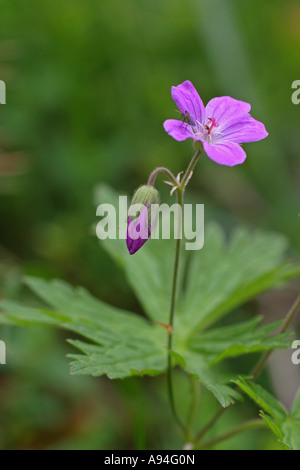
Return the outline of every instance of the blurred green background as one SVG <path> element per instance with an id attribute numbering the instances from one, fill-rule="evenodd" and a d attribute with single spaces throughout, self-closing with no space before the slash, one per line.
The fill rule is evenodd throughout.
<path id="1" fill-rule="evenodd" d="M 265 123 L 270 136 L 258 144 L 245 144 L 248 160 L 241 166 L 231 168 L 219 166 L 204 156 L 189 187 L 189 200 L 205 204 L 205 220 L 216 219 L 229 230 L 240 223 L 282 233 L 290 240 L 292 256 L 299 255 L 300 106 L 291 103 L 292 81 L 299 79 L 300 5 L 297 0 L 150 0 L 29 0 L 25 2 L 0 0 L 0 79 L 5 81 L 7 89 L 6 104 L 0 107 L 0 296 L 26 299 L 29 295 L 20 282 L 23 273 L 62 278 L 86 287 L 94 294 L 115 305 L 140 313 L 140 307 L 124 280 L 95 237 L 96 218 L 94 194 L 97 183 L 106 182 L 124 195 L 144 183 L 155 166 L 166 165 L 176 174 L 185 168 L 192 154 L 191 141 L 177 143 L 164 132 L 162 124 L 165 119 L 176 117 L 176 107 L 170 96 L 170 87 L 188 79 L 192 81 L 205 103 L 215 96 L 228 95 L 252 103 L 252 116 Z M 48 330 L 17 330 L 1 327 L 0 338 L 7 342 L 8 364 L 0 368 L 0 448 L 94 448 L 111 449 L 176 448 L 181 440 L 169 426 L 170 415 L 166 400 L 164 377 L 113 383 L 105 379 L 69 378 L 66 355 L 70 348 L 64 343 L 65 333 Z M 257 431 L 223 442 L 221 448 L 277 448 L 276 440 L 267 432 Z M 275 304 L 279 314 L 283 315 L 294 297 L 296 287 L 291 286 L 284 293 L 255 304 L 254 309 Z M 252 416 L 254 408 L 249 404 L 247 408 L 232 410 L 220 424 L 220 430 L 240 421 L 242 413 Z M 217 405 L 213 399 L 204 393 L 201 419 L 205 420 Z M 178 374 L 178 395 L 184 397 L 188 383 Z M 161 192 L 166 199 L 169 193 L 166 187 Z"/>

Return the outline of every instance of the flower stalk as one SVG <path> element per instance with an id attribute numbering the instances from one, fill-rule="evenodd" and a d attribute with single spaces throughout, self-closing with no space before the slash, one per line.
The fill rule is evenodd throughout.
<path id="1" fill-rule="evenodd" d="M 174 175 L 168 168 L 164 167 L 156 167 L 151 173 L 148 179 L 147 185 L 151 185 L 154 186 L 156 181 L 157 176 L 160 174 L 164 174 L 169 180 L 169 181 L 175 185 L 177 184 L 177 181 L 175 176 Z"/>
<path id="2" fill-rule="evenodd" d="M 201 151 L 197 150 L 192 159 L 187 169 L 181 182 L 177 187 L 177 201 L 181 209 L 178 213 L 177 229 L 178 233 L 176 239 L 174 259 L 170 305 L 169 314 L 169 326 L 172 333 L 168 335 L 167 349 L 168 353 L 167 364 L 167 372 L 168 394 L 172 412 L 176 421 L 184 435 L 188 432 L 185 428 L 180 419 L 176 410 L 176 408 L 173 388 L 172 365 L 172 353 L 174 329 L 174 322 L 176 310 L 176 305 L 178 282 L 178 277 L 180 264 L 183 226 L 184 197 L 185 189 L 193 173 L 195 167 L 200 157 Z"/>

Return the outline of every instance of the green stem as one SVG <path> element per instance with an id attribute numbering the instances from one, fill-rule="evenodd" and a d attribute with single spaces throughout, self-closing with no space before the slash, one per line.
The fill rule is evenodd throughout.
<path id="1" fill-rule="evenodd" d="M 222 434 L 221 435 L 214 438 L 208 440 L 199 446 L 199 449 L 206 449 L 215 445 L 236 435 L 245 431 L 253 429 L 265 427 L 265 423 L 263 420 L 259 419 L 254 419 L 256 420 L 251 420 L 244 423 L 236 427 L 229 431 Z"/>
<path id="2" fill-rule="evenodd" d="M 174 317 L 175 315 L 176 297 L 178 281 L 178 277 L 181 253 L 182 233 L 182 215 L 183 207 L 184 191 L 178 188 L 177 193 L 177 200 L 180 207 L 181 208 L 180 221 L 178 221 L 177 228 L 180 233 L 177 234 L 175 249 L 175 253 L 174 262 L 172 282 L 171 295 L 170 307 L 169 314 L 169 325 L 171 328 L 171 332 L 168 336 L 168 342 L 167 346 L 168 350 L 168 364 L 167 369 L 168 391 L 171 408 L 175 419 L 181 429 L 185 434 L 185 430 L 183 425 L 177 414 L 175 403 L 173 390 L 172 369 L 172 357 L 171 353 L 173 345 Z"/>
<path id="3" fill-rule="evenodd" d="M 193 173 L 195 167 L 200 157 L 201 153 L 201 151 L 199 150 L 197 150 L 194 155 L 188 166 L 188 167 L 181 182 L 181 183 L 180 187 L 184 190 L 188 183 Z"/>
<path id="4" fill-rule="evenodd" d="M 175 176 L 173 174 L 168 168 L 164 167 L 158 167 L 153 170 L 148 179 L 148 180 L 147 184 L 150 185 L 154 186 L 156 179 L 159 174 L 164 174 L 173 184 L 173 185 L 177 186 L 178 183 Z"/>
<path id="5" fill-rule="evenodd" d="M 212 418 L 203 428 L 196 436 L 195 441 L 197 443 L 201 441 L 201 440 L 204 436 L 210 430 L 223 414 L 224 412 L 227 408 L 220 408 L 217 412 Z"/>
<path id="6" fill-rule="evenodd" d="M 168 394 L 172 412 L 177 423 L 184 434 L 186 434 L 186 430 L 179 417 L 176 408 L 173 388 L 172 365 L 172 355 L 171 353 L 173 345 L 174 326 L 174 322 L 176 307 L 176 302 L 179 270 L 181 253 L 181 249 L 183 232 L 183 223 L 184 197 L 185 189 L 197 163 L 201 152 L 197 151 L 193 157 L 186 171 L 182 181 L 179 187 L 176 179 L 177 190 L 176 191 L 178 204 L 181 210 L 178 213 L 178 218 L 177 229 L 174 261 L 170 303 L 169 316 L 169 324 L 171 333 L 168 334 L 167 350 L 168 354 L 167 363 L 167 374 Z"/>
<path id="7" fill-rule="evenodd" d="M 199 381 L 195 377 L 191 376 L 191 393 L 192 397 L 190 409 L 188 418 L 187 427 L 187 433 L 186 437 L 188 441 L 192 441 L 193 437 L 194 427 L 199 407 L 200 395 L 200 385 Z"/>

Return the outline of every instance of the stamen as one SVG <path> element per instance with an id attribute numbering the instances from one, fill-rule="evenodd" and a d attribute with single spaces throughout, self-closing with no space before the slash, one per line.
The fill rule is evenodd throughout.
<path id="1" fill-rule="evenodd" d="M 209 121 L 211 121 L 210 125 L 205 125 L 206 130 L 207 128 L 208 134 L 209 136 L 213 128 L 214 127 L 218 127 L 219 125 L 219 124 L 213 116 L 212 118 L 208 118 Z"/>

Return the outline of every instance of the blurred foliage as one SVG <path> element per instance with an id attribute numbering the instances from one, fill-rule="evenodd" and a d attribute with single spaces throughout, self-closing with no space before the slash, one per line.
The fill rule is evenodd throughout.
<path id="1" fill-rule="evenodd" d="M 291 103 L 291 83 L 299 78 L 300 10 L 298 1 L 224 0 L 126 0 L 62 0 L 29 0 L 25 2 L 0 0 L 0 79 L 7 83 L 7 105 L 1 105 L 0 124 L 0 262 L 1 296 L 25 299 L 30 295 L 20 285 L 20 273 L 63 278 L 86 287 L 94 294 L 114 305 L 140 313 L 142 308 L 128 288 L 124 277 L 95 239 L 93 225 L 97 222 L 92 201 L 96 184 L 104 180 L 122 193 L 130 193 L 147 179 L 149 172 L 157 165 L 169 166 L 175 174 L 185 168 L 192 152 L 190 142 L 177 143 L 164 133 L 161 122 L 175 116 L 175 106 L 170 96 L 170 87 L 188 79 L 193 82 L 205 103 L 214 96 L 229 95 L 252 103 L 252 115 L 265 123 L 270 135 L 263 143 L 245 145 L 248 157 L 244 165 L 234 168 L 220 167 L 204 156 L 190 185 L 190 200 L 205 203 L 205 220 L 216 219 L 229 231 L 240 222 L 284 234 L 290 242 L 292 257 L 299 253 L 299 188 L 300 166 L 299 107 Z M 164 395 L 164 382 L 157 377 L 151 385 L 130 379 L 114 387 L 106 382 L 76 381 L 78 389 L 67 375 L 59 393 L 48 385 L 51 378 L 41 372 L 52 356 L 54 370 L 65 371 L 67 362 L 62 356 L 62 337 L 51 332 L 17 331 L 5 327 L 0 333 L 13 353 L 7 366 L 1 368 L 0 447 L 51 447 L 140 448 L 145 445 L 171 448 L 179 444 L 166 425 L 169 414 Z M 249 433 L 224 443 L 222 448 L 259 448 L 276 446 L 276 441 L 263 431 Z M 76 413 L 82 414 L 84 423 L 79 433 L 57 432 L 57 423 L 68 422 L 67 410 L 76 422 Z M 52 408 L 54 415 L 40 441 L 36 440 Z M 40 368 L 32 366 L 43 337 L 43 355 L 39 354 Z M 138 387 L 142 387 L 144 404 L 133 403 Z M 87 410 L 82 403 L 82 395 L 94 397 Z M 239 414 L 233 411 L 227 419 L 233 424 L 239 422 Z M 122 419 L 115 409 L 116 403 L 122 408 Z M 208 416 L 203 405 L 201 420 Z M 183 384 L 178 393 L 184 397 L 185 389 Z M 251 314 L 256 312 L 256 305 L 251 303 Z M 203 403 L 210 403 L 204 391 Z M 153 410 L 153 414 L 144 412 L 144 407 Z M 162 189 L 163 199 L 169 193 Z M 23 354 L 28 349 L 29 359 Z M 34 412 L 34 403 L 40 403 Z M 69 427 L 76 430 L 74 422 Z"/>

